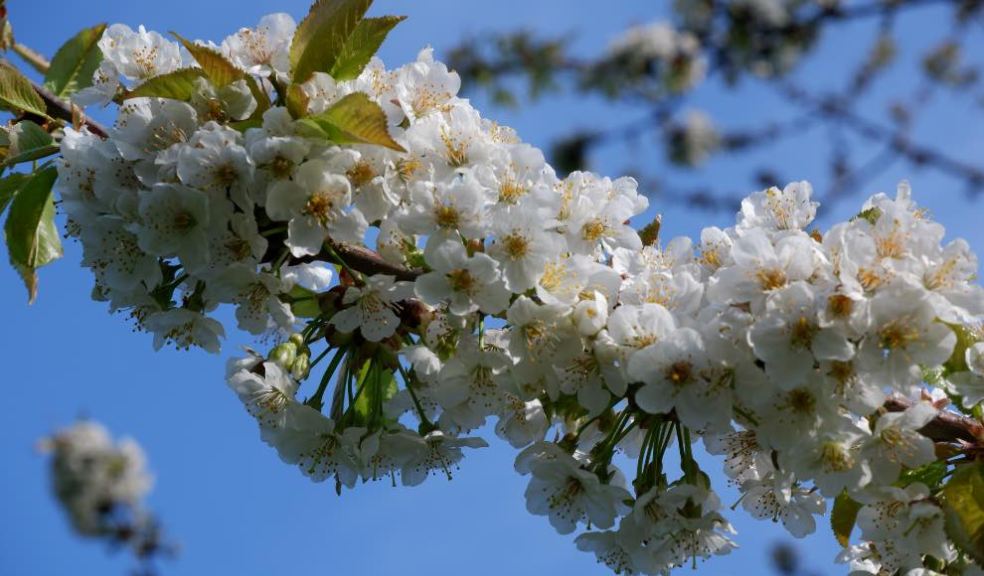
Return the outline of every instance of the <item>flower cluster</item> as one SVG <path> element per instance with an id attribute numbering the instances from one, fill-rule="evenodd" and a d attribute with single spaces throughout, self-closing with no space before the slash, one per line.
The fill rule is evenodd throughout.
<path id="1" fill-rule="evenodd" d="M 513 130 L 483 118 L 458 92 L 460 80 L 426 49 L 411 63 L 391 71 L 373 57 L 357 74 L 297 73 L 307 61 L 292 56 L 304 25 L 277 14 L 214 45 L 170 42 L 157 34 L 115 26 L 107 29 L 96 87 L 123 102 L 110 138 L 68 130 L 60 173 L 69 226 L 97 280 L 94 296 L 130 313 L 139 327 L 155 334 L 156 342 L 217 350 L 223 326 L 209 315 L 221 304 L 235 305 L 238 328 L 280 341 L 266 355 L 252 351 L 228 364 L 227 382 L 259 424 L 262 439 L 314 481 L 332 480 L 337 490 L 380 477 L 416 486 L 433 473 L 451 475 L 467 449 L 486 445 L 473 432 L 487 425 L 517 450 L 516 471 L 530 476 L 526 507 L 565 534 L 584 529 L 576 543 L 619 573 L 659 573 L 735 547 L 719 498 L 692 453 L 696 444 L 719 456 L 751 515 L 782 522 L 795 537 L 812 533 L 828 499 L 843 497 L 862 506 L 858 521 L 867 544 L 857 553 L 872 571 L 923 568 L 926 558 L 957 562 L 961 555 L 943 533 L 937 484 L 913 473 L 937 462 L 933 440 L 919 431 L 945 410 L 947 393 L 971 410 L 984 392 L 984 348 L 977 325 L 984 311 L 984 291 L 974 283 L 977 259 L 960 239 L 943 245 L 943 228 L 914 205 L 904 184 L 895 197 L 874 195 L 855 218 L 823 233 L 809 228 L 818 210 L 805 181 L 754 193 L 743 201 L 735 226 L 659 243 L 657 222 L 638 233 L 627 223 L 649 206 L 632 178 L 611 179 L 580 171 L 558 178 L 539 150 L 521 142 Z M 167 72 L 196 77 L 183 97 L 147 95 Z M 207 75 L 218 58 L 239 76 L 223 84 Z M 667 454 L 673 446 L 679 453 L 679 475 L 670 470 Z"/>
<path id="2" fill-rule="evenodd" d="M 704 112 L 697 110 L 689 110 L 681 121 L 676 123 L 665 133 L 667 157 L 670 161 L 683 166 L 696 167 L 704 163 L 722 144 L 722 137 L 718 132 L 711 118 Z"/>
<path id="3" fill-rule="evenodd" d="M 596 81 L 643 83 L 647 77 L 658 78 L 662 85 L 662 89 L 670 93 L 680 93 L 692 89 L 704 79 L 707 66 L 698 37 L 688 31 L 676 29 L 671 23 L 660 21 L 649 24 L 630 27 L 610 42 L 607 52 L 594 66 L 592 73 Z M 622 89 L 612 86 L 613 91 Z"/>
<path id="4" fill-rule="evenodd" d="M 115 443 L 107 431 L 99 422 L 81 421 L 41 441 L 40 449 L 51 453 L 51 478 L 54 494 L 66 512 L 75 531 L 86 537 L 107 538 L 113 542 L 132 545 L 140 553 L 146 553 L 151 541 L 149 537 L 158 533 L 153 519 L 144 509 L 143 500 L 154 482 L 147 470 L 143 451 L 137 443 L 127 437 Z"/>

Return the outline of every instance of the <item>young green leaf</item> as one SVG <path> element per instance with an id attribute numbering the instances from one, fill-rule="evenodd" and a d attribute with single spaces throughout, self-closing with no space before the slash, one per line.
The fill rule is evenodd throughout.
<path id="1" fill-rule="evenodd" d="M 365 94 L 357 92 L 346 96 L 322 113 L 298 121 L 301 126 L 307 128 L 312 134 L 323 137 L 335 143 L 355 143 L 380 145 L 401 152 L 407 151 L 395 141 L 388 132 L 386 116 L 382 109 Z"/>
<path id="2" fill-rule="evenodd" d="M 361 20 L 346 41 L 330 71 L 330 75 L 337 80 L 346 80 L 355 78 L 360 74 L 372 57 L 376 53 L 388 34 L 397 24 L 406 19 L 406 16 L 386 16 L 375 18 L 368 18 Z"/>
<path id="3" fill-rule="evenodd" d="M 302 88 L 300 84 L 290 84 L 287 89 L 286 94 L 286 106 L 288 110 L 293 118 L 302 118 L 307 116 L 309 102 L 309 98 Z"/>
<path id="4" fill-rule="evenodd" d="M 237 67 L 220 53 L 210 47 L 189 41 L 173 30 L 170 34 L 176 38 L 186 49 L 201 67 L 204 73 L 215 87 L 220 88 L 244 77 L 247 73 Z"/>
<path id="5" fill-rule="evenodd" d="M 0 215 L 2 215 L 6 208 L 13 198 L 19 188 L 28 177 L 28 175 L 23 173 L 14 173 L 0 179 Z"/>
<path id="6" fill-rule="evenodd" d="M 935 490 L 946 476 L 948 469 L 948 464 L 944 461 L 938 460 L 915 469 L 906 470 L 901 474 L 897 484 L 901 487 L 905 487 L 917 482 L 921 483 L 928 487 L 931 491 Z"/>
<path id="7" fill-rule="evenodd" d="M 16 124 L 8 133 L 9 154 L 0 165 L 1 169 L 23 162 L 34 161 L 58 153 L 60 149 L 51 136 L 42 128 L 32 121 L 25 120 Z"/>
<path id="8" fill-rule="evenodd" d="M 51 156 L 60 152 L 60 146 L 56 144 L 50 144 L 40 147 L 31 149 L 12 155 L 6 157 L 0 165 L 0 170 L 13 166 L 20 163 L 31 162 Z"/>
<path id="9" fill-rule="evenodd" d="M 8 142 L 14 153 L 22 153 L 32 149 L 43 147 L 53 143 L 53 139 L 49 133 L 40 126 L 34 122 L 29 120 L 24 120 L 14 125 L 8 132 Z"/>
<path id="10" fill-rule="evenodd" d="M 957 546 L 980 564 L 984 566 L 984 462 L 977 461 L 973 463 L 960 465 L 942 491 L 946 533 Z"/>
<path id="11" fill-rule="evenodd" d="M 29 294 L 29 301 L 34 302 L 37 290 L 37 269 L 62 256 L 62 248 L 57 228 L 54 222 L 55 211 L 52 194 L 52 188 L 57 176 L 57 171 L 54 166 L 48 166 L 37 171 L 21 185 L 12 202 L 5 226 L 5 234 L 11 262 L 23 278 Z"/>
<path id="12" fill-rule="evenodd" d="M 5 62 L 0 62 L 0 107 L 8 110 L 29 112 L 47 118 L 45 102 L 33 88 L 30 81 L 18 70 Z"/>
<path id="13" fill-rule="evenodd" d="M 957 373 L 969 370 L 966 361 L 966 350 L 977 343 L 979 337 L 977 332 L 972 327 L 954 323 L 942 322 L 953 331 L 956 337 L 956 343 L 950 358 L 943 364 L 947 374 Z"/>
<path id="14" fill-rule="evenodd" d="M 103 55 L 97 44 L 106 28 L 106 24 L 102 23 L 95 26 L 84 29 L 62 45 L 55 54 L 45 75 L 44 86 L 56 96 L 63 97 L 70 95 L 79 90 L 91 86 L 94 73 L 98 68 L 103 59 Z"/>
<path id="15" fill-rule="evenodd" d="M 330 72 L 342 51 L 345 44 L 372 3 L 372 0 L 317 0 L 312 6 L 309 13 L 298 25 L 289 52 L 289 59 L 291 66 L 292 76 L 294 83 L 303 83 L 315 72 Z"/>
<path id="16" fill-rule="evenodd" d="M 357 386 L 363 390 L 356 400 L 353 407 L 354 412 L 365 422 L 369 421 L 382 405 L 396 394 L 398 390 L 397 384 L 393 372 L 384 368 L 378 360 L 370 360 L 365 363 L 360 371 Z M 382 416 L 381 412 L 377 412 L 376 416 Z"/>
<path id="17" fill-rule="evenodd" d="M 215 87 L 220 88 L 238 80 L 245 80 L 257 104 L 257 108 L 252 116 L 259 118 L 271 105 L 268 94 L 260 88 L 255 79 L 245 71 L 237 67 L 220 53 L 210 47 L 195 43 L 186 39 L 176 32 L 170 32 L 191 54 L 199 65 L 206 76 Z"/>
<path id="18" fill-rule="evenodd" d="M 295 285 L 288 294 L 290 301 L 291 309 L 295 316 L 302 318 L 313 318 L 317 316 L 321 313 L 316 293 L 298 285 Z"/>
<path id="19" fill-rule="evenodd" d="M 835 499 L 831 515 L 831 527 L 838 542 L 845 547 L 849 547 L 850 535 L 853 529 L 859 512 L 861 508 L 861 504 L 854 500 L 845 492 L 838 495 Z"/>
<path id="20" fill-rule="evenodd" d="M 125 95 L 125 99 L 140 97 L 160 97 L 184 101 L 188 101 L 197 90 L 196 81 L 200 78 L 208 78 L 202 68 L 183 68 L 175 71 L 148 79 Z"/>

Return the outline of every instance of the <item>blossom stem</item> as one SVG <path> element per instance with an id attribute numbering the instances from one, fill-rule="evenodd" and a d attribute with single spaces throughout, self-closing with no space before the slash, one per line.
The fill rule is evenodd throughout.
<path id="1" fill-rule="evenodd" d="M 590 424 L 596 421 L 604 414 L 608 411 L 614 408 L 615 405 L 619 403 L 622 399 L 617 397 L 611 401 L 609 405 L 605 410 L 594 416 L 590 418 L 578 427 L 577 432 L 576 430 L 575 434 L 578 438 Z"/>
<path id="2" fill-rule="evenodd" d="M 627 409 L 621 412 L 616 419 L 615 424 L 606 437 L 598 445 L 595 465 L 599 468 L 598 472 L 604 481 L 607 481 L 608 475 L 608 467 L 616 446 L 637 423 L 631 416 L 630 411 Z"/>
<path id="3" fill-rule="evenodd" d="M 478 322 L 478 344 L 479 350 L 484 350 L 484 339 L 485 331 L 484 316 L 480 311 L 478 314 L 479 319 Z"/>
<path id="4" fill-rule="evenodd" d="M 403 378 L 407 390 L 414 404 L 416 410 L 422 422 L 426 428 L 433 428 L 434 426 L 427 417 L 419 400 L 411 385 L 412 377 L 401 364 L 399 370 Z"/>
<path id="5" fill-rule="evenodd" d="M 642 478 L 644 474 L 649 467 L 652 461 L 653 450 L 656 443 L 656 438 L 663 425 L 661 422 L 651 425 L 647 431 L 640 449 L 637 465 L 637 478 Z"/>
<path id="6" fill-rule="evenodd" d="M 267 237 L 287 231 L 287 226 L 277 226 L 260 232 L 260 236 Z"/>
<path id="7" fill-rule="evenodd" d="M 332 349 L 328 347 L 312 360 L 309 366 L 310 368 L 314 368 Z"/>
<path id="8" fill-rule="evenodd" d="M 689 483 L 693 483 L 694 468 L 695 462 L 693 458 L 690 441 L 689 429 L 677 421 L 674 426 L 678 442 L 681 461 L 681 470 L 684 474 L 685 479 Z"/>
<path id="9" fill-rule="evenodd" d="M 325 245 L 331 256 L 331 260 L 348 272 L 354 279 L 361 282 L 362 280 L 362 275 L 359 271 L 355 270 L 348 265 L 346 261 L 330 243 L 326 243 Z"/>
<path id="10" fill-rule="evenodd" d="M 274 262 L 271 269 L 276 271 L 279 276 L 279 274 L 281 267 L 286 260 L 290 253 L 286 246 L 281 253 Z"/>
<path id="11" fill-rule="evenodd" d="M 324 374 L 314 395 L 304 403 L 320 411 L 323 406 L 323 397 L 327 389 L 328 384 L 338 367 L 344 356 L 345 348 L 339 348 L 329 364 Z M 318 361 L 329 351 L 327 349 L 316 361 Z"/>

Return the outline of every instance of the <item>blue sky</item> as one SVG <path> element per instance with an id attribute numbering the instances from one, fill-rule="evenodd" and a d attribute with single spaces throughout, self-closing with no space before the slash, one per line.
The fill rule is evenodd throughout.
<path id="1" fill-rule="evenodd" d="M 179 559 L 163 564 L 164 574 L 281 574 L 400 575 L 465 573 L 471 576 L 541 573 L 608 574 L 590 555 L 576 551 L 571 538 L 557 535 L 545 520 L 524 511 L 525 479 L 512 472 L 513 450 L 494 439 L 490 448 L 470 453 L 452 482 L 436 477 L 415 489 L 393 488 L 386 482 L 360 486 L 338 498 L 330 485 L 311 483 L 259 441 L 255 425 L 223 383 L 224 358 L 246 340 L 233 335 L 220 358 L 201 352 L 153 351 L 149 335 L 133 334 L 126 323 L 89 298 L 91 275 L 79 266 L 79 247 L 68 243 L 65 259 L 42 271 L 40 298 L 28 308 L 19 279 L 6 267 L 0 267 L 0 299 L 4 320 L 0 341 L 5 357 L 4 434 L 0 435 L 0 511 L 0 574 L 123 574 L 130 561 L 75 538 L 49 494 L 45 460 L 33 450 L 36 439 L 84 414 L 102 420 L 115 432 L 134 436 L 146 449 L 158 481 L 150 501 L 182 548 Z M 374 13 L 404 13 L 411 17 L 394 31 L 380 54 L 391 67 L 412 59 L 420 48 L 431 43 L 439 54 L 467 34 L 525 26 L 546 33 L 576 32 L 578 51 L 596 52 L 621 28 L 658 17 L 654 2 L 598 2 L 554 0 L 453 3 L 446 0 L 377 1 Z M 170 0 L 166 2 L 52 0 L 48 2 L 14 2 L 9 9 L 18 39 L 49 55 L 76 30 L 99 21 L 120 22 L 217 41 L 240 26 L 252 25 L 265 13 L 285 10 L 299 19 L 307 11 L 307 0 L 235 1 Z M 495 109 L 478 96 L 475 104 L 487 115 L 516 127 L 524 139 L 540 146 L 578 126 L 620 125 L 640 115 L 640 110 L 610 108 L 593 98 L 562 97 L 517 111 Z M 948 227 L 949 237 L 965 237 L 978 252 L 984 252 L 980 203 L 969 203 L 953 182 L 928 171 L 914 172 L 899 162 L 866 187 L 865 193 L 893 190 L 898 179 L 909 178 L 918 200 Z M 826 143 L 818 130 L 789 147 L 712 162 L 705 172 L 731 189 L 751 191 L 747 167 L 771 159 L 787 177 L 826 183 Z M 933 124 L 917 125 L 917 133 L 967 161 L 980 163 L 984 145 L 969 98 L 940 97 L 930 103 Z M 700 574 L 719 575 L 765 572 L 772 543 L 791 540 L 779 526 L 752 520 L 741 511 L 732 514 L 741 548 L 731 555 L 699 565 Z M 721 123 L 742 128 L 789 116 L 788 110 L 753 84 L 727 95 L 712 84 L 697 92 L 694 103 L 709 110 Z M 845 77 L 839 63 L 864 48 L 865 27 L 853 27 L 797 75 L 807 87 L 830 87 L 831 78 Z M 901 58 L 920 53 L 945 27 L 939 11 L 925 10 L 901 22 Z M 730 215 L 704 214 L 662 205 L 655 199 L 650 213 L 663 212 L 666 235 L 696 235 L 703 225 L 728 225 Z M 595 159 L 595 169 L 611 176 L 628 164 L 660 170 L 651 145 L 610 148 Z M 822 519 L 819 533 L 800 545 L 807 566 L 825 574 L 844 571 L 831 563 L 838 549 Z M 891 73 L 879 94 L 908 93 L 914 81 L 909 69 Z M 858 194 L 820 217 L 824 226 L 854 214 L 863 197 Z M 853 148 L 863 159 L 877 150 L 853 141 Z M 726 490 L 723 499 L 731 505 L 736 494 Z M 982 49 L 979 33 L 973 46 Z"/>

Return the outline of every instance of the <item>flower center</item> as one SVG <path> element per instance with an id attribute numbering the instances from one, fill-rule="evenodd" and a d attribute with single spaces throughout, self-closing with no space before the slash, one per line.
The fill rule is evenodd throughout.
<path id="1" fill-rule="evenodd" d="M 517 203 L 519 199 L 527 193 L 526 188 L 522 186 L 519 182 L 514 179 L 510 178 L 503 181 L 499 187 L 499 201 L 504 203 L 511 204 Z"/>
<path id="2" fill-rule="evenodd" d="M 461 141 L 451 136 L 446 129 L 442 129 L 441 134 L 441 138 L 444 145 L 447 159 L 449 165 L 456 168 L 467 165 L 469 160 L 467 153 L 467 141 Z"/>
<path id="3" fill-rule="evenodd" d="M 848 449 L 840 443 L 836 442 L 825 442 L 821 450 L 821 460 L 823 468 L 826 472 L 843 472 L 852 468 L 854 464 L 854 459 Z"/>
<path id="4" fill-rule="evenodd" d="M 787 282 L 787 278 L 784 270 L 780 268 L 763 268 L 756 271 L 755 277 L 763 291 L 769 291 L 777 289 L 785 286 Z"/>
<path id="5" fill-rule="evenodd" d="M 331 213 L 334 206 L 334 202 L 330 193 L 326 191 L 320 191 L 311 195 L 306 204 L 304 209 L 305 213 L 315 218 L 323 225 L 331 220 Z"/>
<path id="6" fill-rule="evenodd" d="M 904 348 L 910 344 L 918 340 L 920 333 L 918 329 L 908 324 L 902 320 L 897 320 L 888 323 L 880 329 L 878 333 L 880 346 L 884 349 L 890 350 Z"/>
<path id="7" fill-rule="evenodd" d="M 421 161 L 414 159 L 400 159 L 395 166 L 400 179 L 404 182 L 408 182 L 413 175 L 421 166 Z"/>
<path id="8" fill-rule="evenodd" d="M 798 388 L 789 392 L 787 396 L 787 403 L 793 412 L 802 415 L 813 414 L 816 404 L 816 399 L 812 392 L 804 388 Z"/>
<path id="9" fill-rule="evenodd" d="M 850 298 L 841 294 L 836 294 L 828 297 L 828 309 L 833 317 L 838 318 L 846 318 L 853 312 L 854 301 Z"/>
<path id="10" fill-rule="evenodd" d="M 441 228 L 450 229 L 454 229 L 458 227 L 460 220 L 460 216 L 458 212 L 453 206 L 441 204 L 436 207 L 434 212 L 436 225 Z"/>
<path id="11" fill-rule="evenodd" d="M 180 210 L 174 214 L 173 224 L 175 229 L 181 231 L 186 231 L 192 229 L 197 223 L 196 219 L 192 213 L 186 210 Z"/>
<path id="12" fill-rule="evenodd" d="M 514 260 L 520 259 L 526 256 L 529 251 L 529 239 L 517 233 L 506 235 L 502 240 L 504 250 L 507 255 Z"/>
<path id="13" fill-rule="evenodd" d="M 230 164 L 224 164 L 217 167 L 214 171 L 214 180 L 219 186 L 225 188 L 233 185 L 238 179 L 238 173 L 235 168 L 235 167 Z"/>
<path id="14" fill-rule="evenodd" d="M 478 287 L 478 283 L 467 269 L 458 269 L 446 274 L 453 291 L 467 294 L 471 294 Z"/>
<path id="15" fill-rule="evenodd" d="M 688 361 L 677 361 L 670 366 L 666 373 L 666 378 L 675 385 L 679 386 L 685 384 L 691 380 L 693 367 Z"/>
<path id="16" fill-rule="evenodd" d="M 793 324 L 790 337 L 790 343 L 793 348 L 809 348 L 816 334 L 819 330 L 818 326 L 810 321 L 806 316 L 800 316 L 798 320 Z"/>
<path id="17" fill-rule="evenodd" d="M 596 218 L 584 224 L 582 228 L 582 236 L 584 240 L 592 242 L 597 241 L 605 235 L 607 228 L 600 218 Z"/>
<path id="18" fill-rule="evenodd" d="M 293 171 L 294 163 L 290 160 L 282 156 L 275 157 L 271 163 L 271 170 L 274 176 L 278 179 L 284 179 L 290 177 Z"/>
<path id="19" fill-rule="evenodd" d="M 359 187 L 372 181 L 375 176 L 375 173 L 371 165 L 366 160 L 361 160 L 348 170 L 346 174 L 350 181 L 353 187 Z"/>

